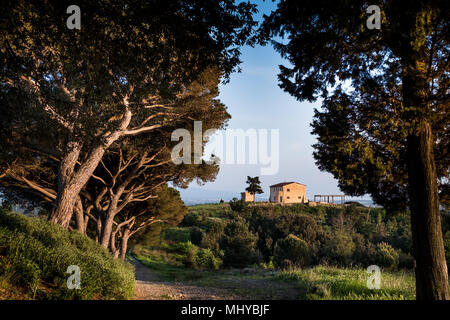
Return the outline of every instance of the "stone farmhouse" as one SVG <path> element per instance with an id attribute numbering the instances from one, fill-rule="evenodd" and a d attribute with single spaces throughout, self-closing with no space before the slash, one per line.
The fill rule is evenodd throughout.
<path id="1" fill-rule="evenodd" d="M 269 201 L 275 203 L 289 204 L 290 203 L 307 203 L 308 201 L 306 195 L 306 185 L 295 182 L 285 182 L 276 184 L 270 186 L 270 194 Z"/>
<path id="2" fill-rule="evenodd" d="M 241 195 L 241 200 L 243 200 L 245 202 L 254 202 L 255 200 L 255 196 L 252 194 L 248 192 L 242 192 Z"/>

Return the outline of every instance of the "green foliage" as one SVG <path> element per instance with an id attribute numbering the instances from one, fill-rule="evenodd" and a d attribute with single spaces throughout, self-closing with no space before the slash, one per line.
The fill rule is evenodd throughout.
<path id="1" fill-rule="evenodd" d="M 230 219 L 230 215 L 220 203 L 189 207 L 189 214 L 197 224 L 190 227 L 170 229 L 174 234 L 168 237 L 165 244 L 161 247 L 177 261 L 183 261 L 183 256 L 174 251 L 177 241 L 185 242 L 190 241 L 195 245 L 188 264 L 197 269 L 195 261 L 198 252 L 209 248 L 217 259 L 223 259 L 223 267 L 245 267 L 261 261 L 264 268 L 305 266 L 322 264 L 347 267 L 356 266 L 364 268 L 373 264 L 378 264 L 384 268 L 397 269 L 412 269 L 413 265 L 411 236 L 410 231 L 410 218 L 408 214 L 388 216 L 383 208 L 367 208 L 351 205 L 332 207 L 323 206 L 311 207 L 303 205 L 282 206 L 276 205 L 259 205 L 248 207 L 243 214 Z M 448 224 L 443 222 L 444 240 L 447 246 L 449 237 Z"/>
<path id="2" fill-rule="evenodd" d="M 233 198 L 229 203 L 231 210 L 235 211 L 236 212 L 243 212 L 248 206 L 248 205 L 245 201 L 241 199 Z"/>
<path id="3" fill-rule="evenodd" d="M 173 227 L 165 230 L 164 231 L 164 239 L 167 240 L 178 242 L 186 242 L 190 240 L 190 228 Z"/>
<path id="4" fill-rule="evenodd" d="M 336 262 L 340 265 L 346 265 L 349 261 L 355 249 L 355 245 L 350 235 L 342 230 L 339 230 L 332 234 L 326 242 L 323 249 L 325 256 L 331 260 Z"/>
<path id="5" fill-rule="evenodd" d="M 398 251 L 393 248 L 392 247 L 392 246 L 387 243 L 383 242 L 382 242 L 377 245 L 376 249 L 377 253 L 377 264 L 380 266 L 390 268 L 395 268 L 398 266 L 399 262 L 399 255 Z"/>
<path id="6" fill-rule="evenodd" d="M 213 251 L 209 249 L 201 249 L 197 251 L 196 258 L 196 266 L 200 269 L 212 269 L 216 270 L 220 268 L 222 262 L 220 258 L 216 257 Z"/>
<path id="7" fill-rule="evenodd" d="M 184 256 L 182 260 L 183 264 L 187 267 L 196 269 L 197 267 L 197 259 L 198 247 L 189 242 L 187 243 L 186 244 L 185 249 Z"/>
<path id="8" fill-rule="evenodd" d="M 445 250 L 446 254 L 446 259 L 449 263 L 450 259 L 450 231 L 448 231 L 445 236 L 444 241 Z"/>
<path id="9" fill-rule="evenodd" d="M 190 241 L 194 244 L 198 246 L 202 243 L 202 241 L 205 236 L 205 232 L 199 227 L 192 227 L 190 230 Z"/>
<path id="10" fill-rule="evenodd" d="M 95 2 L 81 0 L 78 4 L 83 10 L 83 19 L 90 24 L 84 31 L 67 34 L 67 27 L 61 20 L 70 2 L 64 1 L 54 4 L 26 4 L 9 1 L 7 5 L 11 14 L 2 16 L 5 31 L 0 38 L 1 60 L 5 66 L 2 70 L 2 79 L 18 76 L 11 71 L 18 65 L 22 65 L 21 74 L 27 75 L 37 71 L 35 66 L 40 62 L 39 71 L 34 77 L 42 90 L 27 90 L 21 85 L 10 84 L 3 89 L 10 94 L 2 102 L 13 110 L 14 97 L 22 97 L 22 111 L 26 109 L 24 116 L 40 116 L 36 129 L 44 124 L 49 124 L 40 130 L 43 139 L 65 126 L 49 116 L 38 102 L 44 97 L 62 118 L 70 118 L 70 112 L 76 109 L 81 112 L 77 120 L 84 138 L 91 139 L 98 128 L 97 124 L 106 124 L 113 115 L 122 114 L 121 103 L 113 98 L 116 92 L 133 92 L 133 102 L 153 94 L 163 97 L 164 102 L 173 97 L 180 88 L 188 84 L 208 67 L 216 66 L 226 78 L 239 64 L 240 46 L 253 41 L 253 28 L 256 23 L 251 17 L 256 6 L 245 3 L 237 4 L 227 0 L 203 6 L 201 1 L 183 1 L 174 3 L 133 1 Z M 61 89 L 52 76 L 57 71 L 67 90 Z M 73 91 L 83 92 L 83 96 L 71 99 Z M 130 103 L 130 107 L 139 104 L 141 114 L 147 111 L 138 103 Z M 30 102 L 30 106 L 25 106 L 25 101 Z M 24 135 L 32 132 L 23 130 Z"/>
<path id="11" fill-rule="evenodd" d="M 245 190 L 251 194 L 254 195 L 263 193 L 263 191 L 261 187 L 261 183 L 259 178 L 258 176 L 251 178 L 253 177 L 248 176 L 246 182 L 248 185 Z M 255 200 L 256 202 L 256 197 Z"/>
<path id="12" fill-rule="evenodd" d="M 182 263 L 185 267 L 195 269 L 218 269 L 222 263 L 221 259 L 215 255 L 213 251 L 209 249 L 200 248 L 189 241 L 185 242 L 167 243 L 162 246 L 167 252 L 172 253 L 174 258 L 178 261 Z"/>
<path id="13" fill-rule="evenodd" d="M 137 233 L 132 239 L 132 244 L 135 245 L 139 244 L 148 246 L 160 243 L 163 231 L 166 237 L 165 230 L 178 224 L 182 221 L 187 212 L 187 208 L 181 198 L 179 191 L 164 184 L 158 189 L 157 198 L 148 200 L 145 204 L 145 209 L 152 214 L 152 216 L 163 221 L 163 223 L 152 224 L 148 227 Z"/>
<path id="14" fill-rule="evenodd" d="M 224 230 L 227 224 L 228 223 L 220 219 L 215 218 L 211 218 L 206 221 L 204 226 L 205 230 L 205 235 L 202 240 L 201 245 L 204 248 L 208 248 L 214 251 L 216 254 L 220 254 L 220 248 L 219 244 L 220 240 L 224 233 Z"/>
<path id="15" fill-rule="evenodd" d="M 448 267 L 449 265 L 450 267 L 450 213 L 448 212 L 442 215 L 443 232 L 444 236 L 444 241 L 445 253 Z"/>
<path id="16" fill-rule="evenodd" d="M 367 30 L 364 18 L 367 2 L 362 0 L 346 1 L 305 1 L 287 0 L 278 2 L 277 9 L 264 19 L 261 29 L 261 34 L 273 40 L 274 49 L 290 63 L 282 66 L 278 77 L 280 87 L 300 101 L 314 101 L 320 97 L 323 101 L 320 110 L 315 110 L 312 133 L 318 136 L 318 141 L 314 146 L 314 157 L 320 170 L 330 172 L 338 181 L 340 189 L 348 194 L 357 195 L 370 194 L 374 200 L 392 212 L 398 212 L 406 209 L 408 198 L 408 162 L 405 154 L 407 137 L 419 122 L 428 122 L 434 130 L 434 149 L 437 177 L 446 180 L 439 184 L 443 202 L 448 198 L 448 180 L 448 125 L 450 114 L 447 110 L 446 100 L 448 81 L 445 71 L 447 66 L 440 62 L 448 59 L 448 37 L 445 32 L 448 21 L 449 10 L 444 1 L 416 2 L 407 9 L 391 0 L 382 2 L 382 32 Z M 436 71 L 431 72 L 423 65 L 428 65 Z M 286 41 L 278 41 L 278 36 L 285 37 Z M 424 81 L 413 81 L 419 76 Z M 431 39 L 443 39 L 436 43 Z M 405 91 L 405 85 L 412 86 Z M 434 90 L 427 90 L 431 86 Z"/>
<path id="17" fill-rule="evenodd" d="M 363 266 L 361 267 L 366 267 L 373 264 L 376 264 L 377 258 L 376 245 L 375 245 L 365 237 L 361 234 L 355 233 L 352 238 L 355 245 L 355 249 L 351 260 L 352 260 L 353 264 Z"/>
<path id="18" fill-rule="evenodd" d="M 307 243 L 303 240 L 292 234 L 289 234 L 286 238 L 278 240 L 276 243 L 274 253 L 274 259 L 278 266 L 285 267 L 292 266 L 299 267 L 303 267 L 308 266 L 311 262 L 311 251 Z"/>
<path id="19" fill-rule="evenodd" d="M 181 223 L 181 225 L 186 227 L 195 226 L 200 226 L 202 221 L 204 218 L 204 217 L 201 212 L 195 211 L 193 212 L 188 212 L 183 219 L 183 220 Z"/>
<path id="20" fill-rule="evenodd" d="M 135 231 L 144 225 L 145 217 L 136 201 L 149 198 L 158 184 L 170 181 L 183 188 L 192 181 L 203 182 L 212 180 L 218 172 L 218 165 L 202 163 L 198 165 L 179 166 L 170 161 L 170 134 L 177 128 L 192 129 L 194 119 L 202 119 L 203 130 L 222 128 L 230 117 L 224 105 L 217 99 L 219 82 L 227 79 L 240 63 L 240 46 L 254 43 L 253 30 L 256 23 L 252 18 L 256 5 L 225 0 L 204 5 L 203 1 L 104 1 L 96 2 L 81 0 L 78 4 L 83 9 L 83 20 L 90 25 L 81 32 L 67 33 L 67 27 L 62 21 L 69 2 L 47 3 L 20 3 L 9 0 L 7 6 L 10 14 L 1 13 L 2 31 L 0 38 L 0 51 L 2 88 L 0 94 L 0 164 L 1 172 L 0 187 L 5 193 L 32 201 L 44 200 L 50 208 L 54 192 L 63 192 L 57 186 L 59 166 L 71 152 L 74 156 L 69 169 L 60 172 L 78 172 L 72 184 L 63 184 L 64 188 L 73 187 L 71 203 L 80 191 L 76 186 L 85 186 L 85 198 L 95 199 L 104 183 L 112 191 L 116 182 L 128 191 L 115 194 L 123 199 L 100 201 L 108 204 L 121 203 L 115 222 L 128 221 L 133 214 L 138 217 L 134 222 Z M 95 169 L 109 172 L 96 179 L 89 179 Z M 129 201 L 133 203 L 132 208 L 123 208 Z M 105 161 L 98 167 L 103 155 Z M 123 154 L 127 159 L 119 159 Z M 65 197 L 57 197 L 57 202 Z"/>
<path id="21" fill-rule="evenodd" d="M 27 289 L 34 290 L 40 283 L 42 278 L 41 275 L 41 270 L 37 264 L 34 261 L 26 259 L 20 261 L 20 264 L 16 265 L 17 266 L 11 279 L 14 283 Z"/>
<path id="22" fill-rule="evenodd" d="M 249 231 L 248 225 L 242 218 L 238 218 L 231 222 L 225 227 L 224 234 L 220 240 L 220 247 L 224 252 L 224 266 L 240 267 L 244 267 L 250 264 L 258 263 L 260 259 L 260 255 L 256 245 L 257 244 L 258 236 Z"/>
<path id="23" fill-rule="evenodd" d="M 94 298 L 115 299 L 128 299 L 134 294 L 134 274 L 132 266 L 113 257 L 109 252 L 85 236 L 77 232 L 69 232 L 55 225 L 49 223 L 39 218 L 31 218 L 15 213 L 6 213 L 0 209 L 0 277 L 8 277 L 11 283 L 21 287 L 33 297 L 47 299 L 90 299 Z M 66 271 L 69 265 L 76 265 L 80 267 L 81 273 L 81 290 L 69 290 L 66 286 L 66 280 L 69 276 Z M 36 292 L 43 283 L 49 285 L 49 291 L 43 290 Z"/>

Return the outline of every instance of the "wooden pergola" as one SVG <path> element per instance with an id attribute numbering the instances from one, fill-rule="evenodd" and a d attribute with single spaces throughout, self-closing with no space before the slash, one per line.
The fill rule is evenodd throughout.
<path id="1" fill-rule="evenodd" d="M 344 204 L 345 200 L 345 195 L 314 195 L 314 202 L 320 202 L 333 203 L 333 204 L 335 203 L 334 199 L 336 198 L 340 198 L 341 200 L 341 204 Z M 319 201 L 316 201 L 317 198 L 319 198 Z M 322 200 L 323 198 L 323 202 Z M 330 201 L 331 198 L 331 202 Z"/>

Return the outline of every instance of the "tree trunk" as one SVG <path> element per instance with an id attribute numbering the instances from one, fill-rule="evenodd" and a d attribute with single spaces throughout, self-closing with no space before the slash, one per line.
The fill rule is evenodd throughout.
<path id="1" fill-rule="evenodd" d="M 127 226 L 124 231 L 124 233 L 121 240 L 120 254 L 119 257 L 121 260 L 124 260 L 127 252 L 128 242 L 130 235 L 130 230 Z"/>
<path id="2" fill-rule="evenodd" d="M 58 195 L 55 206 L 49 218 L 49 221 L 58 224 L 67 229 L 73 214 L 75 201 L 76 197 L 79 194 L 72 188 L 68 188 L 64 190 L 63 189 L 60 195 Z"/>
<path id="3" fill-rule="evenodd" d="M 435 141 L 429 120 L 432 113 L 428 100 L 428 87 L 427 70 L 423 51 L 416 54 L 409 54 L 402 62 L 403 73 L 402 86 L 403 90 L 404 116 L 405 123 L 409 125 L 407 141 L 409 204 L 411 212 L 411 219 L 414 255 L 416 262 L 415 274 L 416 278 L 416 296 L 418 300 L 446 300 L 450 299 L 448 284 L 448 274 L 443 241 L 437 181 L 437 176 L 433 151 Z"/>
<path id="4" fill-rule="evenodd" d="M 116 245 L 115 232 L 112 232 L 110 238 L 109 248 L 115 259 L 116 257 L 116 260 L 119 256 L 120 250 L 116 248 Z"/>
<path id="5" fill-rule="evenodd" d="M 58 171 L 58 190 L 55 205 L 49 216 L 49 221 L 60 225 L 66 228 L 68 228 L 74 209 L 74 207 L 79 191 L 76 184 L 72 183 L 72 180 L 76 165 L 82 146 L 79 142 L 72 141 L 67 144 L 67 150 L 65 155 L 62 159 Z"/>
<path id="6" fill-rule="evenodd" d="M 83 234 L 85 234 L 85 226 L 84 213 L 82 204 L 81 199 L 78 198 L 76 201 L 75 210 L 76 223 L 76 227 L 79 232 Z"/>
<path id="7" fill-rule="evenodd" d="M 113 215 L 106 214 L 106 218 L 102 219 L 102 227 L 100 239 L 99 243 L 105 248 L 108 248 L 110 244 L 114 217 Z"/>
<path id="8" fill-rule="evenodd" d="M 101 217 L 98 217 L 96 223 L 97 227 L 96 242 L 99 243 L 100 243 L 101 239 L 102 229 L 102 221 Z"/>
<path id="9" fill-rule="evenodd" d="M 105 217 L 102 223 L 101 241 L 100 242 L 103 247 L 108 248 L 113 230 L 114 219 L 120 210 L 118 207 L 120 198 L 124 191 L 127 184 L 120 186 L 118 191 L 114 195 L 114 192 L 110 197 L 110 202 L 106 211 L 101 216 Z"/>
<path id="10" fill-rule="evenodd" d="M 49 217 L 50 221 L 61 225 L 67 229 L 71 218 L 73 214 L 75 202 L 81 190 L 89 180 L 102 158 L 106 150 L 111 144 L 119 139 L 130 122 L 131 116 L 131 112 L 127 109 L 123 116 L 118 130 L 105 136 L 97 142 L 88 153 L 86 160 L 82 163 L 75 172 L 75 168 L 82 148 L 82 143 L 72 141 L 67 144 L 66 155 L 62 158 L 58 172 L 58 194 L 54 209 Z"/>
<path id="11" fill-rule="evenodd" d="M 418 300 L 446 300 L 450 299 L 448 284 L 448 275 L 443 240 L 435 164 L 432 150 L 434 142 L 429 124 L 425 122 L 417 134 L 408 136 L 408 169 L 409 191 L 413 244 L 414 254 L 416 261 L 415 273 L 416 277 L 416 295 Z"/>
<path id="12" fill-rule="evenodd" d="M 87 229 L 89 221 L 89 219 L 90 219 L 88 215 L 85 215 L 84 218 L 84 227 L 83 234 L 86 234 Z"/>
<path id="13" fill-rule="evenodd" d="M 88 158 L 80 167 L 76 172 L 75 168 L 81 147 L 80 146 L 75 158 L 71 151 L 63 160 L 59 170 L 58 187 L 58 195 L 54 209 L 49 218 L 50 221 L 61 225 L 66 228 L 67 228 L 74 211 L 74 206 L 77 198 L 81 190 L 86 184 L 92 175 L 98 164 L 101 160 L 106 149 L 105 145 L 100 145 L 91 150 Z"/>

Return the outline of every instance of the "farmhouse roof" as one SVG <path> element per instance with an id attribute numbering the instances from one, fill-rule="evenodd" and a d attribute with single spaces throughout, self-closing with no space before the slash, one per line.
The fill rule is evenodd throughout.
<path id="1" fill-rule="evenodd" d="M 287 185 L 292 184 L 296 183 L 294 184 L 305 185 L 297 182 L 283 182 L 281 183 L 276 184 L 269 186 L 272 187 L 281 187 Z"/>

